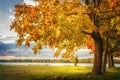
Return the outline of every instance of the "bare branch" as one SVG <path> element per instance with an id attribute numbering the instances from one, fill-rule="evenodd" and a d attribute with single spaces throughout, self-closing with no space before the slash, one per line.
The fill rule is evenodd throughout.
<path id="1" fill-rule="evenodd" d="M 93 35 L 91 33 L 84 31 L 81 32 L 88 35 Z"/>

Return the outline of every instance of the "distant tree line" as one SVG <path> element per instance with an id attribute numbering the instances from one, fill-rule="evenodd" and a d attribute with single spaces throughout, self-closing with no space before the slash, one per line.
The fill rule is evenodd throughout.
<path id="1" fill-rule="evenodd" d="M 10 60 L 0 60 L 0 62 L 34 62 L 47 63 L 74 63 L 75 61 L 74 60 L 62 59 L 12 59 Z M 93 58 L 86 58 L 88 59 L 84 58 L 86 59 L 78 59 L 78 63 L 93 63 Z M 115 63 L 120 63 L 120 59 L 114 59 Z"/>

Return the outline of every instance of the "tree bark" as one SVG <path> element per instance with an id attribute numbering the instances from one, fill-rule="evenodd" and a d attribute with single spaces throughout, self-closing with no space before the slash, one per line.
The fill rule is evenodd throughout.
<path id="1" fill-rule="evenodd" d="M 89 0 L 85 0 L 85 4 L 88 5 L 89 5 Z"/>
<path id="2" fill-rule="evenodd" d="M 115 67 L 114 62 L 113 55 L 112 53 L 111 58 L 112 67 Z"/>
<path id="3" fill-rule="evenodd" d="M 106 66 L 107 60 L 108 48 L 108 37 L 106 37 L 105 42 L 105 47 L 103 55 L 102 66 L 102 72 L 105 73 L 106 71 Z"/>
<path id="4" fill-rule="evenodd" d="M 114 67 L 114 65 L 113 54 L 109 52 L 108 57 L 108 68 L 110 68 Z"/>
<path id="5" fill-rule="evenodd" d="M 95 43 L 95 49 L 94 60 L 93 65 L 92 74 L 101 75 L 102 73 L 102 69 L 101 71 L 102 65 L 102 60 L 103 46 L 103 42 L 101 37 L 99 33 L 100 32 L 93 32 L 92 35 L 93 39 Z"/>

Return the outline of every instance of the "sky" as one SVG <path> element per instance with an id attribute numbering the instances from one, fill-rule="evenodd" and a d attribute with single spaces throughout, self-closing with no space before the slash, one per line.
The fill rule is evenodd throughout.
<path id="1" fill-rule="evenodd" d="M 4 59 L 13 58 L 17 58 L 15 57 L 20 58 L 53 58 L 54 54 L 54 51 L 48 48 L 47 49 L 43 49 L 40 53 L 41 54 L 35 55 L 34 55 L 31 49 L 32 48 L 27 48 L 22 45 L 23 46 L 18 47 L 16 46 L 15 41 L 17 39 L 17 35 L 14 31 L 10 31 L 10 25 L 11 23 L 14 19 L 14 7 L 16 4 L 20 4 L 25 3 L 29 5 L 36 5 L 36 3 L 30 0 L 0 0 L 0 59 L 6 58 Z M 79 58 L 80 57 L 87 57 L 85 56 L 93 57 L 93 55 L 89 55 L 89 52 L 89 50 L 85 49 L 84 50 L 82 49 L 78 51 Z"/>

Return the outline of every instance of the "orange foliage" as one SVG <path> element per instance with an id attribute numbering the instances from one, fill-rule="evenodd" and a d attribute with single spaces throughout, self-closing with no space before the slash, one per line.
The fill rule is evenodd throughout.
<path id="1" fill-rule="evenodd" d="M 94 41 L 90 36 L 86 36 L 85 40 L 85 44 L 89 50 L 90 49 L 93 53 L 95 50 Z"/>
<path id="2" fill-rule="evenodd" d="M 118 10 L 119 9 L 120 11 L 120 0 L 108 0 L 108 2 L 111 8 L 117 9 Z"/>

